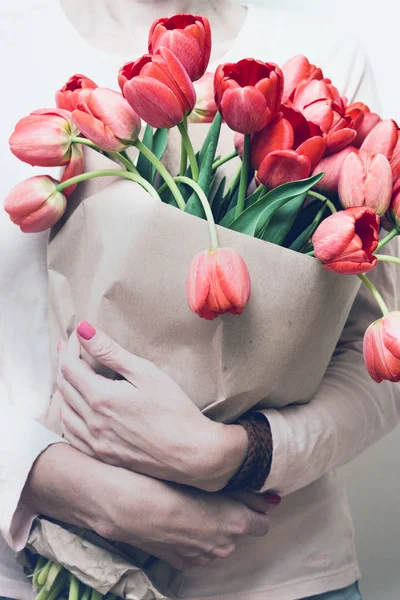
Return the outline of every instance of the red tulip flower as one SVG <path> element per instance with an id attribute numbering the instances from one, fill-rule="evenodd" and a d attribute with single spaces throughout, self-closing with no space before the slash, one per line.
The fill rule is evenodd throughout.
<path id="1" fill-rule="evenodd" d="M 83 103 L 78 104 L 78 108 L 73 111 L 71 116 L 74 123 L 84 136 L 106 151 L 119 152 L 137 140 L 141 126 L 140 118 L 131 107 L 121 93 L 104 88 L 98 87 L 90 92 Z"/>
<path id="2" fill-rule="evenodd" d="M 291 99 L 299 84 L 303 82 L 307 83 L 313 80 L 320 80 L 324 78 L 321 69 L 311 64 L 305 56 L 301 55 L 297 55 L 290 59 L 282 66 L 282 70 L 284 78 L 284 89 L 282 102 L 286 103 Z"/>
<path id="3" fill-rule="evenodd" d="M 396 182 L 400 177 L 400 130 L 394 120 L 385 120 L 378 123 L 369 133 L 361 145 L 361 150 L 371 153 L 383 153 L 389 161 L 391 166 L 393 182 Z"/>
<path id="4" fill-rule="evenodd" d="M 49 167 L 66 165 L 70 161 L 72 144 L 71 138 L 80 134 L 72 122 L 70 112 L 62 109 L 42 109 L 33 112 L 28 116 L 21 119 L 17 124 L 14 131 L 9 140 L 11 152 L 22 161 L 34 166 Z"/>
<path id="5" fill-rule="evenodd" d="M 363 350 L 365 363 L 369 374 L 373 380 L 379 383 L 383 380 L 394 382 L 400 382 L 400 311 L 394 311 L 371 324 L 366 331 L 364 338 Z"/>
<path id="6" fill-rule="evenodd" d="M 124 96 L 137 114 L 148 124 L 157 128 L 170 128 L 182 122 L 185 117 L 193 110 L 196 102 L 196 94 L 192 83 L 185 69 L 181 63 L 169 49 L 162 47 L 154 55 L 146 54 L 136 61 L 125 64 L 119 71 L 118 81 Z"/>
<path id="7" fill-rule="evenodd" d="M 257 171 L 257 179 L 271 190 L 284 183 L 307 178 L 323 156 L 326 145 L 326 136 L 322 135 L 321 129 L 316 125 L 307 121 L 301 113 L 293 109 L 282 106 L 280 116 L 262 130 L 252 136 L 251 145 L 252 162 Z"/>
<path id="8" fill-rule="evenodd" d="M 229 63 L 221 65 L 216 70 L 214 82 L 216 104 L 228 126 L 234 131 L 245 134 L 250 134 L 259 131 L 275 118 L 279 111 L 283 92 L 283 73 L 275 63 L 266 63 L 250 58 L 241 60 L 237 63 Z"/>
<path id="9" fill-rule="evenodd" d="M 356 206 L 365 206 L 373 210 L 380 216 L 386 212 L 390 203 L 392 192 L 392 174 L 389 162 L 383 154 L 371 155 L 361 150 L 358 152 L 353 152 L 348 155 L 345 160 L 342 167 L 339 182 L 338 191 L 342 206 L 345 208 Z"/>
<path id="10" fill-rule="evenodd" d="M 346 107 L 346 114 L 352 116 L 352 118 L 361 112 L 363 117 L 357 126 L 357 135 L 352 144 L 352 145 L 359 149 L 365 139 L 370 132 L 381 120 L 379 115 L 370 111 L 369 107 L 361 102 L 356 102 Z"/>
<path id="11" fill-rule="evenodd" d="M 66 205 L 66 199 L 63 193 L 57 191 L 56 187 L 59 182 L 48 176 L 34 176 L 16 185 L 9 193 L 5 199 L 4 204 L 5 211 L 9 214 L 11 221 L 19 226 L 22 231 L 26 233 L 35 233 L 43 231 L 53 226 L 61 217 L 65 211 Z"/>
<path id="12" fill-rule="evenodd" d="M 325 174 L 320 181 L 315 186 L 317 190 L 327 195 L 336 195 L 338 192 L 338 188 L 341 170 L 345 160 L 349 154 L 359 151 L 354 146 L 348 146 L 337 153 L 325 157 L 318 163 L 312 174 L 313 176 L 322 172 Z"/>
<path id="13" fill-rule="evenodd" d="M 85 76 L 80 74 L 76 74 L 71 77 L 61 89 L 56 92 L 56 107 L 71 111 L 75 109 L 79 103 L 85 100 L 89 91 L 96 88 L 97 84 Z"/>
<path id="14" fill-rule="evenodd" d="M 217 248 L 196 254 L 191 264 L 186 284 L 186 293 L 190 309 L 201 317 L 207 320 L 212 320 L 224 313 L 241 314 L 250 297 L 250 276 L 246 265 L 242 257 L 234 250 L 230 248 Z"/>
<path id="15" fill-rule="evenodd" d="M 361 109 L 346 115 L 346 100 L 340 96 L 339 92 L 331 83 L 329 79 L 322 80 L 316 80 L 301 82 L 297 88 L 293 98 L 293 107 L 303 113 L 307 120 L 315 123 L 320 126 L 322 131 L 327 134 L 327 138 L 326 155 L 338 152 L 353 142 L 357 134 L 356 126 L 361 124 L 362 118 Z"/>
<path id="16" fill-rule="evenodd" d="M 207 18 L 200 16 L 194 16 L 190 14 L 178 14 L 168 18 L 161 18 L 155 21 L 152 26 L 149 34 L 148 49 L 149 53 L 153 54 L 162 47 L 168 48 L 180 61 L 186 70 L 191 80 L 195 81 L 201 78 L 204 74 L 207 68 L 209 62 L 211 50 L 211 30 L 209 22 Z"/>
<path id="17" fill-rule="evenodd" d="M 321 223 L 313 236 L 312 240 L 314 247 L 314 255 L 324 263 L 324 268 L 333 272 L 345 274 L 355 274 L 367 272 L 374 268 L 377 263 L 377 259 L 373 254 L 377 248 L 378 243 L 380 219 L 373 210 L 365 207 L 354 207 L 336 213 L 330 216 Z"/>
<path id="18" fill-rule="evenodd" d="M 214 74 L 208 71 L 201 79 L 194 83 L 194 86 L 196 94 L 196 104 L 193 111 L 189 115 L 188 120 L 193 123 L 211 123 L 218 111 L 214 96 Z"/>

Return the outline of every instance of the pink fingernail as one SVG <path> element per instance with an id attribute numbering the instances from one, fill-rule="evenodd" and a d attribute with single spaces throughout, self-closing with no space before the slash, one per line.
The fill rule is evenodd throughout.
<path id="1" fill-rule="evenodd" d="M 57 345 L 57 352 L 59 352 L 61 348 L 61 341 L 59 341 Z"/>
<path id="2" fill-rule="evenodd" d="M 280 504 L 282 499 L 278 494 L 268 493 L 264 495 L 264 497 L 268 503 L 275 505 L 279 505 Z"/>
<path id="3" fill-rule="evenodd" d="M 77 330 L 78 334 L 84 339 L 87 340 L 91 340 L 94 336 L 96 334 L 96 330 L 86 321 L 83 321 L 78 325 Z"/>

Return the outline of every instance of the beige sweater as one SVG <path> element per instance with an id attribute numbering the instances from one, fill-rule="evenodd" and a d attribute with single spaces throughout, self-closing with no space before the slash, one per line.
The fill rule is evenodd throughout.
<path id="1" fill-rule="evenodd" d="M 227 560 L 215 562 L 211 567 L 193 569 L 185 574 L 180 597 L 215 600 L 291 600 L 348 586 L 359 577 L 354 545 L 354 533 L 344 490 L 333 470 L 350 460 L 393 428 L 400 419 L 400 387 L 386 382 L 378 386 L 366 374 L 362 356 L 362 337 L 365 329 L 379 314 L 366 292 L 361 289 L 333 359 L 316 396 L 308 405 L 265 411 L 272 428 L 274 447 L 272 470 L 265 487 L 285 495 L 281 505 L 272 515 L 270 533 L 264 538 L 244 538 L 237 552 Z M 0 422 L 0 528 L 7 542 L 16 549 L 24 546 L 33 515 L 21 511 L 22 519 L 13 521 L 22 488 L 34 460 L 48 445 L 62 440 L 33 421 L 45 411 L 49 394 L 49 368 L 47 353 L 45 236 L 23 236 L 7 222 L 2 213 L 0 219 L 2 255 L 8 258 L 0 265 L 0 284 L 8 293 L 3 295 L 0 331 L 3 348 L 0 357 L 2 418 Z M 82 40 L 65 20 L 57 0 L 29 0 L 33 10 L 0 9 L 0 21 L 8 34 L 0 38 L 0 52 L 11 59 L 4 66 L 13 91 L 2 117 L 1 162 L 4 168 L 0 186 L 2 195 L 21 178 L 31 175 L 33 171 L 10 157 L 5 140 L 17 119 L 39 106 L 52 103 L 54 90 L 74 71 L 84 72 L 103 85 L 115 87 L 115 72 L 123 60 L 99 52 Z M 319 24 L 299 22 L 299 17 L 265 9 L 249 8 L 247 18 L 235 43 L 224 60 L 236 60 L 248 56 L 281 63 L 293 55 L 303 53 L 323 68 L 325 73 L 351 101 L 356 97 L 377 110 L 373 87 L 363 53 L 345 40 L 336 40 Z M 8 549 L 0 543 L 0 595 L 29 600 L 32 596 L 29 584 L 15 565 Z M 371 276 L 392 309 L 399 305 L 397 267 L 384 263 Z M 19 43 L 24 38 L 30 49 L 28 54 Z M 400 246 L 393 241 L 391 251 L 399 254 Z M 15 75 L 23 70 L 24 79 Z"/>

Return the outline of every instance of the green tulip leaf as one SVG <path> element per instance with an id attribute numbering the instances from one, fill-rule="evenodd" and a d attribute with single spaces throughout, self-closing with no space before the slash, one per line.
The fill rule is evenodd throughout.
<path id="1" fill-rule="evenodd" d="M 153 167 L 150 161 L 141 153 L 139 154 L 136 167 L 139 172 L 141 176 L 151 183 L 152 183 L 153 179 Z M 152 151 L 153 145 L 153 128 L 149 125 L 147 125 L 143 136 L 142 143 L 148 148 Z"/>
<path id="2" fill-rule="evenodd" d="M 269 222 L 258 237 L 263 240 L 279 245 L 282 245 L 294 222 L 302 207 L 307 196 L 307 191 L 291 199 L 274 214 Z"/>
<path id="3" fill-rule="evenodd" d="M 205 162 L 206 158 L 207 151 L 210 145 L 214 147 L 214 152 L 211 165 L 212 166 L 215 158 L 215 154 L 217 147 L 219 139 L 222 122 L 222 118 L 221 113 L 217 112 L 208 132 L 201 149 L 198 161 L 200 170 L 202 169 Z"/>
<path id="4" fill-rule="evenodd" d="M 215 191 L 212 196 L 211 201 L 210 199 L 210 204 L 213 209 L 213 211 L 218 211 L 220 207 L 222 199 L 223 199 L 224 191 L 226 183 L 226 177 L 224 176 L 219 182 Z"/>
<path id="5" fill-rule="evenodd" d="M 327 208 L 323 203 L 313 220 L 300 234 L 291 244 L 289 248 L 294 251 L 300 252 L 310 239 L 318 227 L 321 222 L 324 218 L 324 214 Z"/>
<path id="6" fill-rule="evenodd" d="M 168 129 L 157 129 L 153 135 L 152 146 L 152 150 L 156 157 L 161 160 L 167 146 L 168 134 Z M 152 166 L 152 178 L 151 183 L 153 183 L 155 178 L 156 170 L 154 166 Z"/>
<path id="7" fill-rule="evenodd" d="M 214 160 L 216 150 L 216 146 L 218 142 L 218 137 L 212 139 L 205 152 L 203 162 L 202 160 L 199 176 L 198 183 L 208 197 L 210 193 L 215 173 L 213 173 L 212 167 Z M 196 193 L 193 191 L 186 205 L 185 212 L 203 218 L 205 218 L 203 207 Z"/>
<path id="8" fill-rule="evenodd" d="M 265 229 L 275 213 L 291 199 L 300 195 L 305 194 L 322 178 L 323 174 L 319 174 L 304 180 L 296 181 L 283 184 L 264 195 L 241 213 L 241 215 L 230 222 L 224 219 L 223 225 L 233 230 L 256 237 Z"/>
<path id="9" fill-rule="evenodd" d="M 229 227 L 229 224 L 235 220 L 235 216 L 236 208 L 238 193 L 238 188 L 237 188 L 231 199 L 227 198 L 228 203 L 227 208 L 225 211 L 225 216 L 218 222 L 222 226 Z M 265 186 L 259 186 L 245 201 L 245 209 L 247 208 L 263 197 L 267 194 L 267 190 Z"/>

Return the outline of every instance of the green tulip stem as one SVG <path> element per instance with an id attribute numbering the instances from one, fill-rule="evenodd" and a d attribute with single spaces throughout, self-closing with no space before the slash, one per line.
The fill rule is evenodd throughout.
<path id="1" fill-rule="evenodd" d="M 391 262 L 396 264 L 400 264 L 400 258 L 398 257 L 387 255 L 375 254 L 374 257 L 375 255 L 377 259 L 382 262 Z"/>
<path id="2" fill-rule="evenodd" d="M 368 289 L 374 298 L 384 316 L 389 315 L 389 310 L 387 306 L 382 297 L 376 288 L 372 283 L 366 276 L 365 274 L 357 274 L 358 277 L 364 284 Z"/>
<path id="3" fill-rule="evenodd" d="M 314 257 L 314 250 L 312 250 L 310 251 L 305 253 L 305 255 L 309 256 Z"/>
<path id="4" fill-rule="evenodd" d="M 138 172 L 136 168 L 128 157 L 122 153 L 105 151 L 97 145 L 85 138 L 77 137 L 72 137 L 71 140 L 72 143 L 81 144 L 85 145 L 105 156 L 110 159 L 120 164 L 125 167 L 129 171 L 138 174 Z"/>
<path id="5" fill-rule="evenodd" d="M 179 172 L 180 176 L 184 176 L 186 172 L 187 166 L 187 159 L 188 157 L 186 147 L 183 136 L 181 136 L 181 155 L 180 166 L 180 170 Z M 183 127 L 185 127 L 185 128 L 187 132 L 187 118 L 185 117 L 182 123 Z"/>
<path id="6" fill-rule="evenodd" d="M 215 222 L 211 208 L 207 198 L 204 192 L 200 186 L 190 178 L 182 176 L 177 176 L 179 177 L 174 178 L 176 182 L 185 184 L 189 186 L 194 190 L 202 204 L 207 220 L 209 227 L 212 248 L 215 249 L 219 247 L 218 236 Z"/>
<path id="7" fill-rule="evenodd" d="M 237 170 L 230 183 L 227 190 L 226 196 L 230 197 L 236 188 L 238 183 L 240 179 L 241 171 L 241 165 L 240 165 Z"/>
<path id="8" fill-rule="evenodd" d="M 399 232 L 395 226 L 385 237 L 384 237 L 380 240 L 378 246 L 377 245 L 377 250 L 379 250 L 385 245 L 389 242 L 395 237 L 399 234 Z"/>
<path id="9" fill-rule="evenodd" d="M 121 170 L 104 170 L 102 171 L 97 171 L 87 172 L 69 179 L 58 184 L 56 188 L 58 192 L 62 192 L 66 188 L 84 181 L 100 177 L 109 176 L 125 178 L 135 182 L 142 186 L 153 198 L 160 200 L 158 193 L 152 185 L 138 174 Z"/>
<path id="10" fill-rule="evenodd" d="M 101 593 L 94 589 L 92 589 L 91 598 L 91 600 L 101 600 L 103 599 L 103 595 Z"/>
<path id="11" fill-rule="evenodd" d="M 185 146 L 187 154 L 191 168 L 192 174 L 192 178 L 197 182 L 199 175 L 199 170 L 195 154 L 189 135 L 188 135 L 186 119 L 177 125 L 182 138 L 183 145 Z"/>
<path id="12" fill-rule="evenodd" d="M 134 144 L 138 149 L 151 163 L 156 169 L 167 184 L 178 206 L 182 210 L 184 210 L 186 205 L 185 201 L 180 192 L 175 182 L 172 177 L 169 173 L 166 168 L 156 156 L 138 139 Z"/>
<path id="13" fill-rule="evenodd" d="M 79 600 L 79 582 L 77 578 L 73 575 L 70 572 L 69 577 L 70 575 L 70 580 L 69 591 L 68 600 Z"/>
<path id="14" fill-rule="evenodd" d="M 80 600 L 91 600 L 91 588 L 88 586 L 86 586 L 84 590 Z"/>
<path id="15" fill-rule="evenodd" d="M 44 567 L 47 563 L 48 559 L 42 556 L 39 556 L 37 560 L 33 574 L 33 578 L 32 582 L 34 591 L 37 591 L 38 585 L 38 579 L 39 575 Z"/>
<path id="16" fill-rule="evenodd" d="M 234 151 L 215 161 L 212 166 L 212 170 L 215 171 L 221 166 L 227 162 L 233 159 L 239 155 L 235 149 Z"/>
<path id="17" fill-rule="evenodd" d="M 48 560 L 44 567 L 43 567 L 38 575 L 37 580 L 37 582 L 39 586 L 43 586 L 46 582 L 48 575 L 53 564 L 53 561 L 49 560 Z"/>
<path id="18" fill-rule="evenodd" d="M 324 202 L 331 212 L 333 214 L 337 212 L 336 208 L 332 202 L 326 197 L 312 190 L 308 191 L 308 195 Z"/>
<path id="19" fill-rule="evenodd" d="M 248 172 L 249 163 L 250 155 L 250 134 L 244 134 L 244 148 L 243 153 L 240 179 L 239 192 L 238 199 L 236 207 L 235 218 L 238 218 L 244 209 L 246 194 L 247 190 Z"/>

